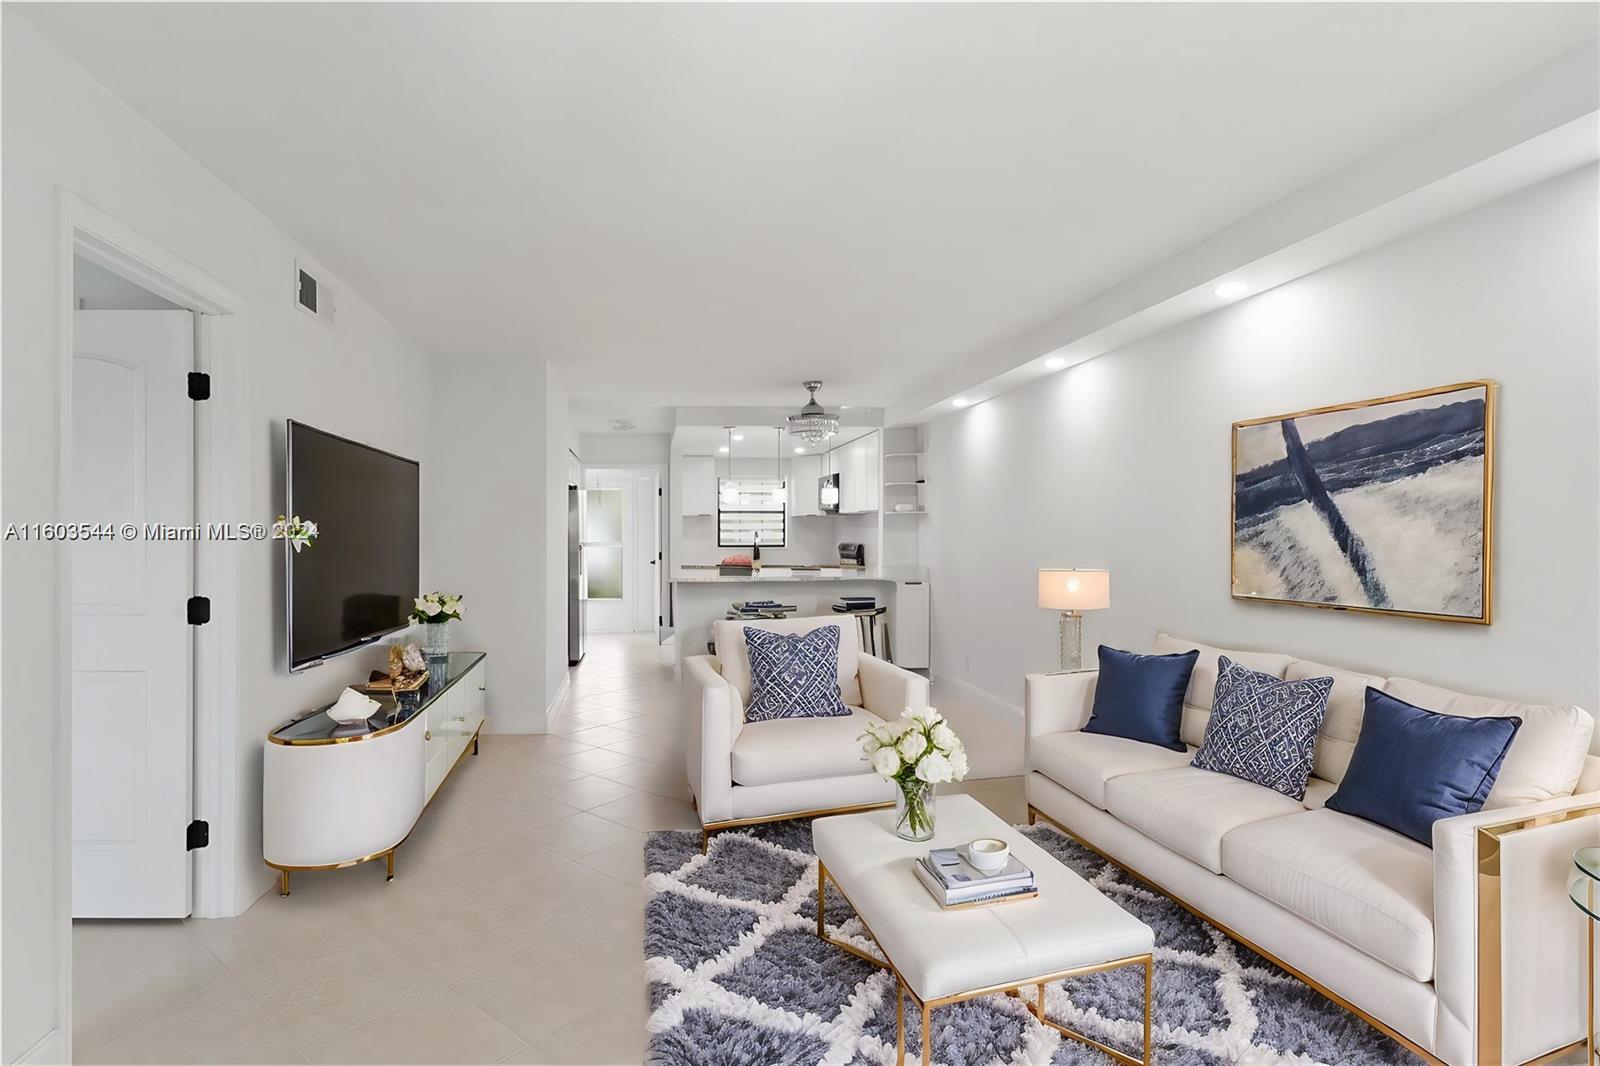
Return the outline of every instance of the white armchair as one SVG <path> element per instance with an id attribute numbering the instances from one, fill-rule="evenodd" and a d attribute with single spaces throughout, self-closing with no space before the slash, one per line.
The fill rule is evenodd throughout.
<path id="1" fill-rule="evenodd" d="M 754 621 L 718 621 L 712 627 L 717 655 L 692 656 L 684 663 L 689 733 L 686 770 L 705 834 L 736 826 L 886 805 L 894 800 L 893 784 L 874 774 L 862 757 L 859 738 L 867 723 L 895 719 L 905 708 L 928 706 L 929 680 L 861 651 L 854 619 L 826 617 Z M 848 717 L 783 719 L 746 724 L 743 711 L 750 694 L 750 671 L 743 630 L 748 627 L 789 634 L 806 633 L 826 624 L 840 629 L 839 678 L 842 699 L 853 713 Z"/>

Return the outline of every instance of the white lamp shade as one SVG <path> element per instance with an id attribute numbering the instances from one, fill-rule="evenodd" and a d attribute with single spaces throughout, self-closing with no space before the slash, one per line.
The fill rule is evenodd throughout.
<path id="1" fill-rule="evenodd" d="M 1039 569 L 1038 574 L 1038 607 L 1059 611 L 1104 609 L 1110 606 L 1109 571 L 1092 569 Z"/>

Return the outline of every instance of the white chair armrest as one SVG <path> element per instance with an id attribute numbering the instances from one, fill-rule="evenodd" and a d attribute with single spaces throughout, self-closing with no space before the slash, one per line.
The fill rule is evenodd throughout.
<path id="1" fill-rule="evenodd" d="M 1435 949 L 1435 985 L 1440 1007 L 1437 1031 L 1440 1055 L 1448 1061 L 1525 1061 L 1582 1036 L 1581 996 L 1550 996 L 1548 989 L 1582 988 L 1582 920 L 1565 893 L 1574 849 L 1600 842 L 1600 791 L 1556 799 L 1443 819 L 1433 824 Z M 1499 1016 L 1503 1047 L 1479 1049 L 1477 1027 L 1479 1018 Z M 1494 945 L 1479 941 L 1480 930 L 1499 941 L 1499 966 L 1494 966 Z M 1489 1013 L 1480 1009 L 1480 990 Z"/>
<path id="2" fill-rule="evenodd" d="M 1081 730 L 1091 716 L 1098 671 L 1078 671 L 1059 674 L 1028 674 L 1025 679 L 1025 735 L 1028 740 L 1049 734 Z"/>
<path id="3" fill-rule="evenodd" d="M 886 721 L 895 719 L 907 708 L 923 708 L 929 706 L 930 688 L 927 678 L 874 656 L 863 653 L 859 655 L 858 675 L 864 708 Z"/>
<path id="4" fill-rule="evenodd" d="M 709 824 L 732 819 L 731 747 L 743 726 L 743 709 L 738 690 L 720 674 L 720 664 L 714 656 L 689 656 L 685 661 L 689 703 L 687 714 L 690 730 L 686 748 L 686 769 L 702 823 Z"/>

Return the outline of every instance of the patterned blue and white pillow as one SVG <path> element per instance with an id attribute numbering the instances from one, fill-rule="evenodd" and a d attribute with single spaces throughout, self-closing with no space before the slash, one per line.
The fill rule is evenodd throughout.
<path id="1" fill-rule="evenodd" d="M 1204 739 L 1190 765 L 1257 783 L 1295 799 L 1303 798 L 1312 766 L 1316 738 L 1326 712 L 1333 678 L 1283 680 L 1250 669 L 1220 656 L 1212 711 Z"/>
<path id="2" fill-rule="evenodd" d="M 838 679 L 839 626 L 824 625 L 804 634 L 782 634 L 751 627 L 744 629 L 751 674 L 751 698 L 745 712 L 745 721 L 752 722 L 789 718 L 849 716 L 852 712 L 842 701 Z"/>

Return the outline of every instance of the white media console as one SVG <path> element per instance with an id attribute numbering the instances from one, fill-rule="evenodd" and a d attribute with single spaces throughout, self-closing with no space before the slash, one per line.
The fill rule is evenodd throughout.
<path id="1" fill-rule="evenodd" d="M 469 748 L 475 753 L 485 715 L 486 655 L 478 652 L 454 652 L 443 661 L 430 661 L 428 682 L 420 692 L 399 698 L 379 697 L 384 709 L 363 723 L 341 726 L 320 709 L 269 733 L 264 753 L 263 846 L 265 862 L 280 872 L 280 895 L 289 895 L 292 871 L 337 869 L 384 857 L 392 880 L 396 852 L 439 787 Z"/>

